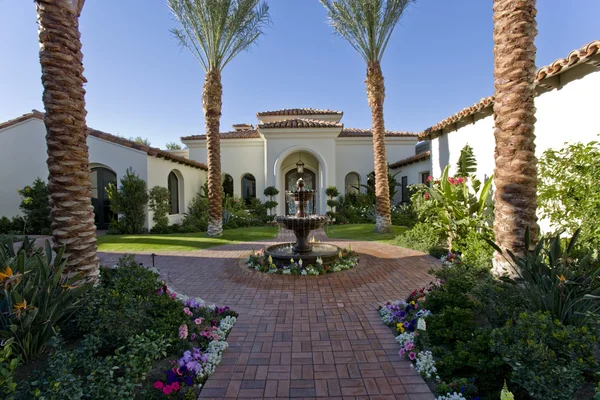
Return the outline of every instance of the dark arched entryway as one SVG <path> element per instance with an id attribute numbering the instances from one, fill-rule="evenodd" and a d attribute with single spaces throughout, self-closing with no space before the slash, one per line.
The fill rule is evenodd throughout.
<path id="1" fill-rule="evenodd" d="M 296 185 L 297 180 L 301 177 L 304 181 L 305 186 L 303 187 L 307 190 L 314 190 L 316 187 L 316 176 L 314 172 L 309 169 L 305 167 L 303 173 L 299 174 L 296 169 L 292 169 L 285 174 L 285 191 L 293 191 L 297 190 Z M 285 196 L 285 211 L 286 215 L 293 214 L 296 212 L 294 203 L 290 199 Z M 308 205 L 308 210 L 311 212 L 315 211 L 315 200 L 310 201 Z"/>
<path id="2" fill-rule="evenodd" d="M 117 180 L 116 173 L 107 168 L 101 167 L 96 167 L 91 169 L 90 177 L 91 181 L 92 201 L 95 217 L 95 222 L 97 229 L 104 230 L 109 228 L 110 221 L 113 219 L 113 214 L 110 209 L 108 196 L 106 190 L 110 182 L 116 184 Z"/>

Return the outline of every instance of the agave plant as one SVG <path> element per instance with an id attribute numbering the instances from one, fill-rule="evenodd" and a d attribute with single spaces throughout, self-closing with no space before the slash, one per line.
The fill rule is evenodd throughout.
<path id="1" fill-rule="evenodd" d="M 588 323 L 598 323 L 600 316 L 600 288 L 598 284 L 600 277 L 600 268 L 594 271 L 591 262 L 591 256 L 587 255 L 580 259 L 575 259 L 570 256 L 579 235 L 579 229 L 564 247 L 559 233 L 555 237 L 542 238 L 532 250 L 528 250 L 524 256 L 517 256 L 509 250 L 505 250 L 509 257 L 505 257 L 515 272 L 514 278 L 505 274 L 501 279 L 514 283 L 519 287 L 526 305 L 531 311 L 549 311 L 554 318 L 567 325 L 582 326 Z M 529 228 L 525 234 L 525 243 L 530 243 L 531 238 Z M 497 252 L 502 254 L 499 245 L 489 242 Z"/>
<path id="2" fill-rule="evenodd" d="M 81 274 L 69 276 L 63 274 L 66 264 L 64 256 L 64 246 L 53 254 L 50 244 L 47 240 L 44 253 L 30 252 L 23 249 L 16 252 L 7 246 L 0 247 L 0 268 L 4 268 L 0 273 L 0 339 L 13 339 L 16 347 L 26 361 L 41 353 L 57 334 L 61 326 L 81 305 L 83 293 L 89 288 L 90 284 L 79 285 Z M 27 240 L 23 243 L 31 243 Z"/>

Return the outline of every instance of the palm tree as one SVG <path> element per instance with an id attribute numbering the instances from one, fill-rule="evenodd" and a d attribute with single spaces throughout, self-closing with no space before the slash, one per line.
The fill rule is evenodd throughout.
<path id="1" fill-rule="evenodd" d="M 495 101 L 494 105 L 495 137 L 496 142 L 494 183 L 496 187 L 494 196 L 495 202 L 495 215 L 494 230 L 497 243 L 503 249 L 508 249 L 517 255 L 523 255 L 530 245 L 524 241 L 527 228 L 531 230 L 531 239 L 535 242 L 538 232 L 536 212 L 537 198 L 537 160 L 535 156 L 534 125 L 536 121 L 534 101 L 534 83 L 536 71 L 535 62 L 536 49 L 534 42 L 537 33 L 536 22 L 536 0 L 494 0 L 494 71 Z M 495 258 L 494 267 L 495 272 L 501 274 L 508 264 L 498 253 Z"/>
<path id="2" fill-rule="evenodd" d="M 416 0 L 320 0 L 327 10 L 330 23 L 338 34 L 348 41 L 364 60 L 367 65 L 366 85 L 368 102 L 370 106 L 372 115 L 372 132 L 374 151 L 374 166 L 376 189 L 376 210 L 377 214 L 375 231 L 381 233 L 387 233 L 392 231 L 386 150 L 383 106 L 385 95 L 384 79 L 381 68 L 381 60 L 393 31 L 409 4 Z"/>
<path id="3" fill-rule="evenodd" d="M 80 36 L 78 19 L 85 0 L 36 0 L 39 29 L 40 55 L 45 113 L 44 120 L 47 132 L 46 136 L 48 157 L 47 163 L 49 171 L 49 188 L 51 205 L 52 229 L 55 246 L 66 246 L 65 254 L 67 258 L 65 273 L 70 276 L 81 273 L 85 281 L 93 281 L 97 280 L 99 263 L 96 253 L 97 247 L 93 208 L 91 204 L 91 187 L 88 154 L 84 82 Z"/>
<path id="4" fill-rule="evenodd" d="M 172 32 L 182 45 L 190 50 L 205 71 L 205 79 L 202 100 L 205 118 L 208 173 L 208 190 L 209 216 L 208 235 L 214 237 L 222 235 L 222 191 L 219 130 L 222 105 L 222 94 L 221 73 L 224 67 L 237 55 L 251 46 L 262 33 L 262 29 L 269 23 L 269 9 L 266 3 L 260 3 L 260 0 L 166 0 L 172 13 L 181 25 L 180 29 L 173 29 Z"/>

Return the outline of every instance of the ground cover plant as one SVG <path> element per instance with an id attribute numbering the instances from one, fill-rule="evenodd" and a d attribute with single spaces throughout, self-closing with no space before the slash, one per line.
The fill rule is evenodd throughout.
<path id="1" fill-rule="evenodd" d="M 248 241 L 270 240 L 276 237 L 279 231 L 278 227 L 272 226 L 260 226 L 253 227 L 224 230 L 222 236 L 218 238 L 209 237 L 204 233 L 149 234 L 133 235 L 105 235 L 97 238 L 99 251 L 112 252 L 154 252 L 177 251 L 194 251 L 222 245 Z"/>
<path id="2" fill-rule="evenodd" d="M 63 248 L 52 259 L 50 245 L 46 246 L 45 252 L 35 248 L 26 237 L 17 253 L 8 245 L 0 246 L 0 263 L 5 266 L 0 272 L 2 287 L 0 294 L 0 336 L 4 339 L 0 348 L 0 397 L 4 399 L 107 399 L 196 398 L 202 385 L 220 361 L 222 352 L 228 347 L 226 337 L 236 321 L 237 314 L 228 308 L 209 305 L 199 298 L 191 299 L 173 292 L 160 280 L 156 271 L 137 264 L 132 256 L 121 257 L 118 265 L 108 268 L 102 267 L 98 286 L 78 285 L 76 276 L 68 277 L 59 274 L 64 267 Z"/>
<path id="3" fill-rule="evenodd" d="M 281 266 L 275 265 L 271 257 L 266 255 L 263 248 L 257 251 L 253 250 L 246 261 L 248 267 L 257 271 L 273 274 L 300 276 L 315 276 L 347 270 L 356 266 L 359 261 L 359 257 L 357 253 L 352 250 L 350 245 L 347 249 L 341 249 L 338 255 L 338 260 L 332 263 L 325 263 L 319 257 L 314 265 L 303 262 L 301 258 L 297 259 L 291 258 L 289 264 Z"/>
<path id="4" fill-rule="evenodd" d="M 597 327 L 599 322 L 600 298 L 596 290 L 600 271 L 588 272 L 585 259 L 575 259 L 570 252 L 575 246 L 575 239 L 566 243 L 558 237 L 541 239 L 537 246 L 522 257 L 510 257 L 520 279 L 494 278 L 488 269 L 471 265 L 453 253 L 442 258 L 442 268 L 431 272 L 438 278 L 426 287 L 415 291 L 406 299 L 390 302 L 379 309 L 383 322 L 392 328 L 401 347 L 400 354 L 415 362 L 414 366 L 441 399 L 498 399 L 505 380 L 509 389 L 518 399 L 589 399 L 599 376 Z"/>

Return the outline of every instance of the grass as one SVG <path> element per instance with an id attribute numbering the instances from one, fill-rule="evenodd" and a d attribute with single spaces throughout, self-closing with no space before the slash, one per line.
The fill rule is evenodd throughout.
<path id="1" fill-rule="evenodd" d="M 390 242 L 394 240 L 396 236 L 407 230 L 409 228 L 402 226 L 393 226 L 394 233 L 384 234 L 379 234 L 374 232 L 375 224 L 348 224 L 346 225 L 332 225 L 325 228 L 325 230 L 329 238 L 334 239 L 344 239 L 364 241 L 369 241 Z"/>
<path id="2" fill-rule="evenodd" d="M 266 240 L 276 238 L 279 228 L 271 226 L 254 227 L 224 230 L 223 235 L 219 238 L 212 238 L 203 233 L 162 234 L 116 235 L 106 235 L 98 237 L 98 251 L 107 252 L 155 252 L 178 251 L 192 251 L 204 249 L 217 246 L 241 242 Z"/>

